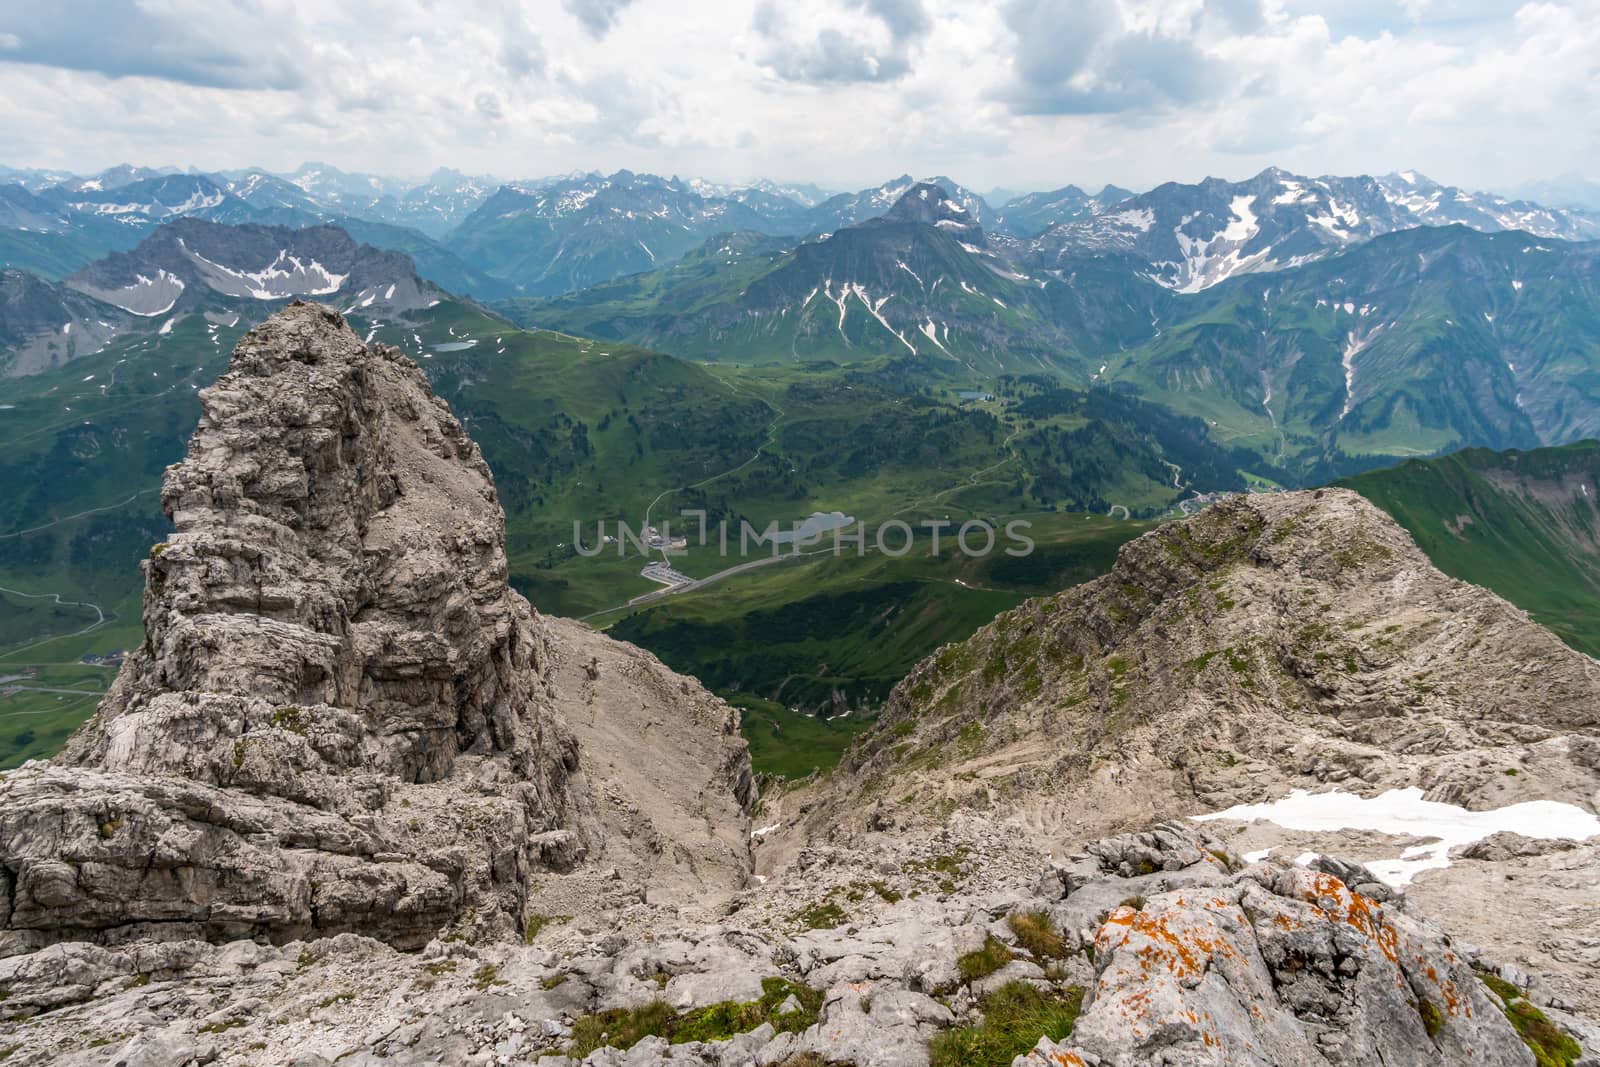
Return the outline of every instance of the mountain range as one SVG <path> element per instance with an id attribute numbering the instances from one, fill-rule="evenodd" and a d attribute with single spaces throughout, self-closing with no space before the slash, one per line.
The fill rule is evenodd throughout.
<path id="1" fill-rule="evenodd" d="M 964 369 L 978 379 L 998 373 L 1055 372 L 1082 386 L 1119 386 L 1206 421 L 1221 439 L 1257 452 L 1261 468 L 1293 481 L 1370 462 L 1366 457 L 1429 454 L 1469 445 L 1502 448 L 1564 443 L 1600 432 L 1593 375 L 1600 355 L 1600 244 L 1531 237 L 1526 231 L 1483 232 L 1462 224 L 1356 228 L 1331 241 L 1326 225 L 1327 188 L 1275 209 L 1273 240 L 1302 249 L 1289 263 L 1233 257 L 1210 284 L 1175 286 L 1127 247 L 1106 248 L 1041 268 L 1026 246 L 989 233 L 939 185 L 914 184 L 886 214 L 795 245 L 754 234 L 715 238 L 674 266 L 543 301 L 510 301 L 501 306 L 522 323 L 645 345 L 703 360 L 767 362 L 850 361 L 896 353 Z M 1237 204 L 1285 200 L 1285 177 L 1274 175 L 1249 195 L 1226 188 L 1201 190 L 1212 202 Z M 1146 206 L 1056 228 L 1121 226 Z"/>
<path id="2" fill-rule="evenodd" d="M 745 230 L 796 239 L 823 234 L 884 214 L 916 182 L 909 174 L 861 191 L 830 194 L 817 186 L 759 181 L 741 186 L 618 171 L 505 182 L 442 168 L 420 183 L 308 164 L 281 175 L 258 168 L 213 173 L 121 166 L 91 176 L 0 169 L 0 264 L 58 276 L 108 250 L 127 250 L 159 222 L 179 217 L 300 227 L 322 223 L 341 225 L 362 240 L 413 255 L 426 276 L 453 291 L 490 299 L 515 295 L 552 296 L 671 264 L 717 234 Z M 1109 185 L 1092 195 L 1074 186 L 1012 196 L 996 205 L 946 177 L 929 177 L 1006 248 L 1008 257 L 1033 270 L 1067 272 L 1086 259 L 1111 257 L 1171 288 L 1191 292 L 1241 272 L 1282 268 L 1402 227 L 1459 223 L 1487 231 L 1517 228 L 1545 238 L 1589 239 L 1600 235 L 1600 224 L 1568 197 L 1555 207 L 1444 186 L 1411 171 L 1379 177 L 1302 177 L 1271 168 L 1244 182 L 1168 183 L 1141 194 Z"/>

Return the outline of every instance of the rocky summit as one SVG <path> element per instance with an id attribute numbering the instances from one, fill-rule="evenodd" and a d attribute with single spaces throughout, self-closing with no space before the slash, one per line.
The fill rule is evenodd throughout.
<path id="1" fill-rule="evenodd" d="M 1349 492 L 1235 498 L 1127 544 L 1107 578 L 1021 607 L 915 669 L 835 777 L 770 786 L 759 802 L 736 711 L 645 653 L 572 623 L 542 618 L 507 583 L 502 510 L 482 455 L 415 366 L 392 349 L 363 343 L 333 310 L 297 302 L 245 336 L 162 494 L 175 531 L 145 562 L 145 644 L 61 756 L 0 775 L 0 1061 L 12 1065 L 482 1065 L 898 1067 L 1593 1065 L 1596 847 L 1579 841 L 1595 807 L 1597 668 L 1493 595 L 1438 574 L 1397 526 Z M 1397 869 L 1338 855 L 1391 842 L 1382 832 L 1293 855 L 1232 806 L 1277 800 L 1295 786 L 1371 798 L 1413 788 L 1463 817 L 1542 803 L 1580 829 L 1485 833 L 1440 857 L 1450 877 L 1412 893 Z M 1554 933 L 1527 959 L 1530 907 Z"/>
<path id="2" fill-rule="evenodd" d="M 0 909 L 8 953 L 69 939 L 118 944 L 136 938 L 273 941 L 350 931 L 413 949 L 452 924 L 497 937 L 525 929 L 535 872 L 571 870 L 604 847 L 605 825 L 573 732 L 558 709 L 557 674 L 562 652 L 548 626 L 507 583 L 503 517 L 489 470 L 475 446 L 414 364 L 383 346 L 366 347 L 333 311 L 295 303 L 242 340 L 228 372 L 200 396 L 205 412 L 184 460 L 167 471 L 161 498 L 176 532 L 152 549 L 145 567 L 145 645 L 130 657 L 98 712 L 52 765 L 30 765 L 0 781 L 0 855 L 9 876 Z M 735 848 L 701 833 L 736 886 L 744 877 L 742 821 L 750 771 L 727 708 L 711 716 L 679 713 L 678 730 L 700 728 Z M 655 713 L 713 699 L 687 681 Z"/>

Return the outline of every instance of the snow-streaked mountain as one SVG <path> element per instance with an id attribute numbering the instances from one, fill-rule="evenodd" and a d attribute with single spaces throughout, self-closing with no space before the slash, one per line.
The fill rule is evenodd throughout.
<path id="1" fill-rule="evenodd" d="M 219 218 L 247 208 L 231 196 L 223 186 L 206 176 L 177 174 L 138 178 L 125 184 L 104 188 L 93 181 L 64 183 L 44 191 L 41 198 L 77 215 L 92 216 L 134 228 L 145 227 L 178 217 Z"/>
<path id="2" fill-rule="evenodd" d="M 1580 212 L 1554 209 L 1526 201 L 1509 199 L 1488 193 L 1473 193 L 1437 183 L 1413 171 L 1404 171 L 1375 179 L 1391 202 L 1404 209 L 1422 225 L 1462 224 L 1481 231 L 1520 230 L 1539 236 L 1567 240 L 1584 240 L 1600 238 L 1600 220 Z"/>
<path id="3" fill-rule="evenodd" d="M 842 193 L 818 203 L 808 214 L 807 227 L 810 232 L 828 232 L 885 214 L 910 190 L 920 182 L 907 174 L 877 186 L 852 193 Z M 980 195 L 946 177 L 936 176 L 923 180 L 928 184 L 937 185 L 951 199 L 962 206 L 982 227 L 990 228 L 994 220 L 992 210 Z"/>
<path id="4" fill-rule="evenodd" d="M 0 376 L 20 376 L 42 372 L 126 338 L 166 334 L 189 315 L 202 315 L 211 323 L 248 324 L 264 318 L 288 299 L 302 297 L 322 301 L 371 322 L 409 320 L 448 297 L 447 293 L 420 277 L 408 256 L 363 245 L 335 226 L 294 228 L 216 223 L 197 218 L 179 218 L 156 228 L 130 251 L 115 253 L 84 266 L 58 284 L 22 270 L 0 270 Z"/>
<path id="5" fill-rule="evenodd" d="M 1514 231 L 1486 233 L 1459 225 L 1407 227 L 1289 271 L 1244 276 L 1196 295 L 1174 296 L 1147 343 L 1107 355 L 1110 378 L 1137 383 L 1145 397 L 1211 420 L 1229 437 L 1263 449 L 1287 468 L 1355 454 L 1422 455 L 1469 446 L 1502 448 L 1561 443 L 1600 435 L 1600 408 L 1593 386 L 1600 366 L 1600 242 L 1571 243 Z"/>
<path id="6" fill-rule="evenodd" d="M 798 205 L 761 193 L 744 200 L 702 195 L 690 182 L 623 170 L 610 175 L 588 174 L 501 186 L 447 238 L 449 247 L 474 267 L 511 283 L 527 295 L 554 295 L 673 263 L 717 234 L 741 231 L 792 233 L 802 229 L 794 218 Z"/>
<path id="7" fill-rule="evenodd" d="M 1056 225 L 1016 248 L 1017 258 L 1035 268 L 1064 276 L 1086 259 L 1112 259 L 1157 283 L 1180 292 L 1196 292 L 1239 274 L 1278 270 L 1306 263 L 1383 234 L 1423 226 L 1462 224 L 1482 231 L 1524 230 L 1538 236 L 1560 239 L 1600 238 L 1600 223 L 1580 213 L 1559 211 L 1442 186 L 1413 173 L 1375 178 L 1367 176 L 1306 178 L 1271 167 L 1243 183 L 1211 178 L 1197 184 L 1168 183 L 1117 203 L 1098 214 Z"/>
<path id="8" fill-rule="evenodd" d="M 98 352 L 128 326 L 130 316 L 60 284 L 48 282 L 22 270 L 0 270 L 0 377 L 15 377 L 39 373 L 61 365 L 78 356 Z"/>
<path id="9" fill-rule="evenodd" d="M 311 297 L 336 305 L 394 314 L 426 307 L 444 294 L 419 278 L 408 257 L 362 245 L 334 226 L 295 229 L 251 225 L 227 226 L 187 217 L 160 228 L 130 252 L 114 254 L 68 277 L 66 286 L 136 317 L 151 319 L 221 301 L 275 302 L 295 297 Z"/>
<path id="10" fill-rule="evenodd" d="M 1070 337 L 1052 322 L 1048 295 L 1038 280 L 1018 274 L 993 251 L 972 210 L 935 183 L 912 183 L 886 211 L 828 234 L 794 243 L 751 235 L 715 239 L 671 267 L 549 300 L 519 302 L 509 310 L 526 322 L 629 342 L 704 359 L 857 361 L 881 356 L 920 357 L 974 370 L 1036 369 L 1072 365 Z"/>
<path id="11" fill-rule="evenodd" d="M 1091 194 L 1072 184 L 1052 191 L 1030 193 L 1010 198 L 995 213 L 995 226 L 999 231 L 1023 237 L 1033 237 L 1056 225 L 1105 213 L 1114 205 L 1134 195 L 1130 190 L 1107 184 L 1099 193 Z"/>

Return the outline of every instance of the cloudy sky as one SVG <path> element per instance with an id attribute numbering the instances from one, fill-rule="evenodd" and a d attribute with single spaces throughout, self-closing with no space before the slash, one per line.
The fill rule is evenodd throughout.
<path id="1" fill-rule="evenodd" d="M 1496 188 L 1573 171 L 1600 178 L 1600 0 L 1500 3 L 1484 0 L 660 0 L 130 0 L 0 1 L 0 163 L 93 170 L 118 162 L 287 169 L 311 159 L 350 169 L 420 176 L 441 165 L 510 178 L 619 167 L 732 181 L 764 176 L 854 189 L 895 175 L 944 173 L 976 188 L 1028 188 L 1245 176 L 1270 163 L 1312 173 L 1382 172 L 1410 167 L 1459 185 Z"/>

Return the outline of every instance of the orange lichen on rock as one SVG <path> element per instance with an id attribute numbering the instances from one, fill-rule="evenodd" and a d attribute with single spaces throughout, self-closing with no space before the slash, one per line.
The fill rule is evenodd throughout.
<path id="1" fill-rule="evenodd" d="M 1336 877 L 1323 873 L 1311 873 L 1304 899 L 1336 919 L 1353 927 L 1369 937 L 1392 963 L 1399 964 L 1398 933 L 1384 921 L 1381 907 L 1350 889 Z"/>
<path id="2" fill-rule="evenodd" d="M 1053 1050 L 1045 1055 L 1048 1062 L 1059 1067 L 1087 1067 L 1086 1062 L 1076 1053 L 1064 1050 Z"/>

